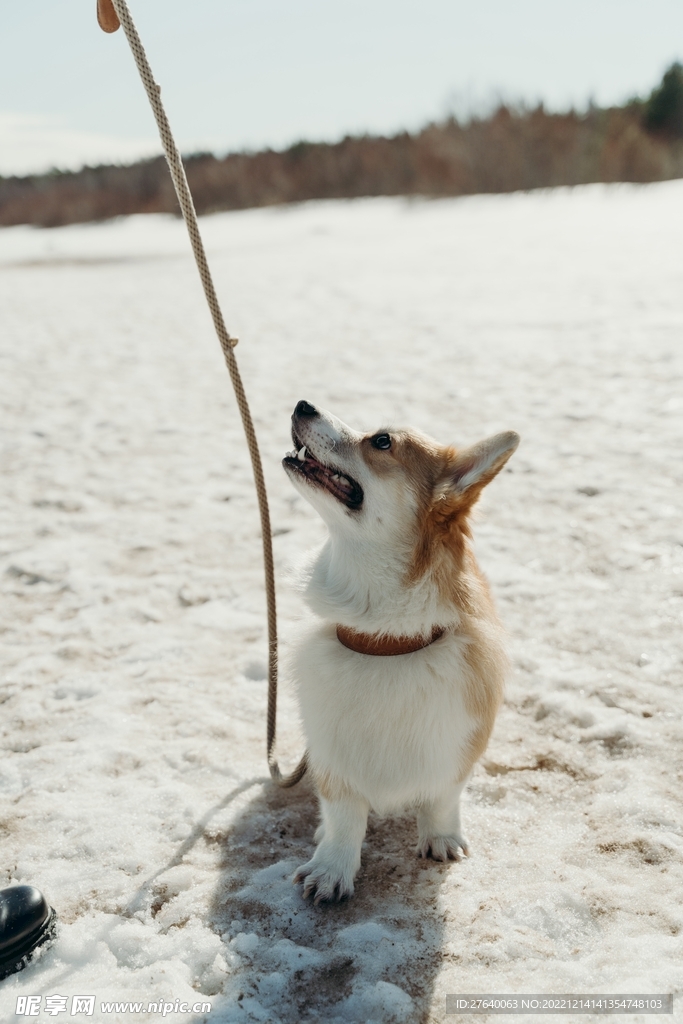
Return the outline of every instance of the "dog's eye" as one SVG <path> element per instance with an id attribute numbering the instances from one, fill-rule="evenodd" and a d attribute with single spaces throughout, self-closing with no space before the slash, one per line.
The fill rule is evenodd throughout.
<path id="1" fill-rule="evenodd" d="M 371 443 L 376 449 L 387 450 L 391 448 L 391 438 L 389 434 L 383 433 L 371 439 Z"/>

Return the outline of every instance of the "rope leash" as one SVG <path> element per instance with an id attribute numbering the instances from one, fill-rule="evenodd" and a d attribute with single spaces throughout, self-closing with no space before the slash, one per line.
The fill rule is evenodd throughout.
<path id="1" fill-rule="evenodd" d="M 232 383 L 240 413 L 251 459 L 261 521 L 267 612 L 269 657 L 268 666 L 267 753 L 270 775 L 279 787 L 288 788 L 297 784 L 308 769 L 306 752 L 292 774 L 283 776 L 274 755 L 276 727 L 278 652 L 275 586 L 270 514 L 259 448 L 251 415 L 234 352 L 237 339 L 231 337 L 226 328 L 213 283 L 197 221 L 197 217 L 182 161 L 160 98 L 160 88 L 156 83 L 132 18 L 125 0 L 97 0 L 98 23 L 105 32 L 115 32 L 122 25 L 154 114 L 175 190 L 185 222 L 206 298 Z"/>

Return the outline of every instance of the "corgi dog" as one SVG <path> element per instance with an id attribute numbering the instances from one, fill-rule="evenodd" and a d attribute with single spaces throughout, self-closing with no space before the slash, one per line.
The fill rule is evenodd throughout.
<path id="1" fill-rule="evenodd" d="M 293 449 L 282 462 L 295 487 L 323 517 L 330 537 L 307 567 L 302 584 L 307 603 L 321 621 L 301 637 L 291 656 L 291 667 L 307 744 L 309 768 L 318 790 L 321 812 L 314 855 L 293 877 L 316 903 L 352 896 L 370 808 L 381 815 L 410 808 L 417 809 L 418 855 L 444 861 L 469 854 L 460 823 L 459 798 L 473 767 L 486 748 L 502 697 L 507 664 L 504 634 L 472 548 L 469 516 L 484 487 L 499 473 L 520 442 L 516 432 L 500 433 L 465 449 L 445 446 L 412 429 L 383 429 L 368 434 L 355 431 L 331 414 L 300 400 L 292 416 Z"/>

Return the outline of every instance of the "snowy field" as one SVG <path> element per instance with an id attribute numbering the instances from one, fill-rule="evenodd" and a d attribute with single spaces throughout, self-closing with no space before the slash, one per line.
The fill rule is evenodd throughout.
<path id="1" fill-rule="evenodd" d="M 173 1022 L 440 1022 L 482 1019 L 445 1015 L 447 993 L 681 992 L 683 972 L 683 766 L 681 613 L 683 609 L 683 182 L 428 202 L 378 199 L 219 215 L 203 220 L 207 249 L 256 420 L 272 504 L 282 641 L 306 612 L 287 578 L 303 552 L 323 539 L 323 527 L 280 468 L 295 401 L 307 397 L 358 427 L 414 424 L 445 442 L 469 443 L 497 430 L 518 429 L 523 445 L 486 495 L 476 529 L 477 549 L 509 632 L 513 669 L 493 738 L 466 791 L 462 816 L 473 854 L 461 865 L 417 861 L 413 818 L 371 819 L 355 898 L 339 906 L 305 904 L 290 875 L 312 852 L 317 805 L 308 783 L 283 793 L 269 784 L 265 763 L 265 615 L 257 508 L 237 411 L 181 223 L 160 216 L 48 231 L 19 228 L 0 231 L 0 361 L 2 468 L 0 557 L 2 673 L 1 880 L 41 886 L 60 915 L 59 942 L 30 969 L 0 984 L 0 1014 L 13 1021 L 17 995 L 96 995 L 95 1021 L 156 1020 L 155 1013 L 103 1012 L 101 1001 L 210 1001 L 212 1011 L 168 1014 Z M 279 728 L 282 760 L 290 766 L 302 751 L 295 710 L 283 694 Z M 599 1019 L 519 1016 L 515 1021 Z"/>

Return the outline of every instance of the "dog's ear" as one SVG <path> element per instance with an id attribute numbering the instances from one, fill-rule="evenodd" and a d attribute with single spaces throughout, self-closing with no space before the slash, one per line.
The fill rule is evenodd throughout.
<path id="1" fill-rule="evenodd" d="M 512 431 L 494 435 L 468 448 L 458 452 L 450 468 L 448 477 L 441 489 L 442 496 L 467 507 L 476 501 L 481 491 L 502 469 L 519 444 L 519 435 Z"/>

